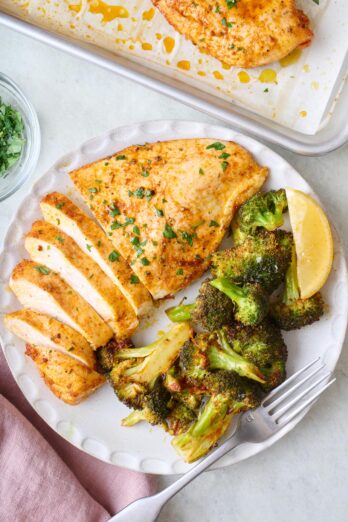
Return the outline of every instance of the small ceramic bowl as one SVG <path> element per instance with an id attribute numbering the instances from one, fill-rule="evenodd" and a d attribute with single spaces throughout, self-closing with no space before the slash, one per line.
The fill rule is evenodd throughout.
<path id="1" fill-rule="evenodd" d="M 0 202 L 8 197 L 20 188 L 25 181 L 32 173 L 37 163 L 39 157 L 41 140 L 40 135 L 40 129 L 37 115 L 33 106 L 23 93 L 16 83 L 0 72 L 0 97 L 3 103 L 10 105 L 15 109 L 19 111 L 22 117 L 24 126 L 24 136 L 25 142 L 19 160 L 10 168 L 6 174 L 0 177 Z"/>

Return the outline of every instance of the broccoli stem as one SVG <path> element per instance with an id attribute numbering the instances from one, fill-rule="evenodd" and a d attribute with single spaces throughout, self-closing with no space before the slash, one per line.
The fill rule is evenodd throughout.
<path id="1" fill-rule="evenodd" d="M 290 264 L 286 273 L 285 282 L 285 286 L 282 300 L 284 304 L 289 304 L 294 301 L 300 298 L 300 294 L 298 282 L 297 269 L 297 260 L 295 246 L 292 246 L 292 255 Z"/>
<path id="2" fill-rule="evenodd" d="M 233 283 L 229 279 L 222 277 L 209 282 L 210 284 L 229 297 L 230 299 L 238 304 L 242 304 L 243 301 L 246 297 L 246 293 L 244 289 L 239 286 Z"/>
<path id="3" fill-rule="evenodd" d="M 146 418 L 144 410 L 134 410 L 126 417 L 121 421 L 121 425 L 125 427 L 129 427 L 133 426 L 138 423 L 146 420 Z"/>
<path id="4" fill-rule="evenodd" d="M 159 339 L 147 346 L 138 348 L 123 349 L 115 353 L 115 358 L 127 361 L 131 361 L 131 365 L 123 370 L 123 377 L 131 377 L 133 381 L 144 383 L 149 383 L 161 374 L 166 373 L 178 356 L 181 348 L 191 336 L 192 332 L 190 325 L 186 321 L 173 326 L 170 330 L 162 335 Z"/>
<path id="5" fill-rule="evenodd" d="M 219 339 L 222 347 L 211 346 L 208 351 L 208 355 L 210 366 L 213 369 L 225 370 L 230 371 L 234 371 L 243 377 L 246 377 L 261 383 L 265 383 L 265 379 L 264 376 L 257 366 L 244 358 L 233 350 L 229 344 L 223 332 L 219 332 Z"/>
<path id="6" fill-rule="evenodd" d="M 187 462 L 192 462 L 204 456 L 218 441 L 228 428 L 234 414 L 233 402 L 227 395 L 217 394 L 209 399 L 195 424 L 186 432 L 173 438 L 172 444 L 177 451 L 184 457 Z"/>
<path id="7" fill-rule="evenodd" d="M 192 319 L 192 313 L 195 307 L 195 304 L 189 304 L 185 305 L 179 305 L 175 307 L 172 307 L 166 310 L 166 313 L 168 317 L 172 322 L 176 322 L 189 321 Z"/>

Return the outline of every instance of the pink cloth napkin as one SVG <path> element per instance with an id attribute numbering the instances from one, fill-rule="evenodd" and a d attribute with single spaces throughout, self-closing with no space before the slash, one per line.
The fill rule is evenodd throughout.
<path id="1" fill-rule="evenodd" d="M 39 417 L 26 400 L 14 380 L 0 348 L 0 522 L 103 522 L 134 500 L 154 493 L 156 486 L 154 477 L 130 471 L 104 463 L 82 452 L 67 442 L 57 434 Z"/>

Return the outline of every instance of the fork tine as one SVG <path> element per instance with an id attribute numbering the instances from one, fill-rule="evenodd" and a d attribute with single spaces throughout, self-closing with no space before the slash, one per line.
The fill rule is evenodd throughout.
<path id="1" fill-rule="evenodd" d="M 295 418 L 297 416 L 311 404 L 316 401 L 321 394 L 336 381 L 336 378 L 334 378 L 330 381 L 323 387 L 319 390 L 306 401 L 303 403 L 283 420 L 277 421 L 277 424 L 285 425 Z"/>
<path id="2" fill-rule="evenodd" d="M 314 370 L 308 375 L 301 380 L 274 400 L 264 408 L 268 411 L 269 411 L 274 408 L 279 404 L 282 402 L 290 395 L 305 383 L 318 373 L 324 368 L 324 364 L 318 368 Z"/>
<path id="3" fill-rule="evenodd" d="M 316 380 L 316 381 L 303 391 L 297 396 L 289 402 L 288 402 L 283 406 L 275 411 L 274 413 L 270 414 L 274 421 L 276 421 L 283 415 L 288 411 L 295 405 L 304 397 L 306 396 L 315 388 L 322 382 L 326 379 L 330 377 L 331 373 L 329 373 L 331 372 L 327 373 L 323 376 Z"/>
<path id="4" fill-rule="evenodd" d="M 298 371 L 290 377 L 280 385 L 269 393 L 262 403 L 262 405 L 266 404 L 273 396 L 277 394 L 289 384 L 293 381 L 299 376 L 314 365 L 316 363 L 320 360 L 320 357 L 319 357 Z"/>

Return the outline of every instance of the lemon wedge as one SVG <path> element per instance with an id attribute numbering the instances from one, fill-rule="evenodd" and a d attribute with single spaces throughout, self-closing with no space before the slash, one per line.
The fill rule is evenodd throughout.
<path id="1" fill-rule="evenodd" d="M 325 213 L 318 203 L 307 194 L 291 188 L 287 188 L 286 193 L 288 202 L 290 221 L 293 233 L 297 258 L 297 271 L 300 294 L 302 299 L 306 299 L 312 296 L 322 288 L 326 281 L 331 271 L 333 259 L 333 240 L 329 222 Z"/>

